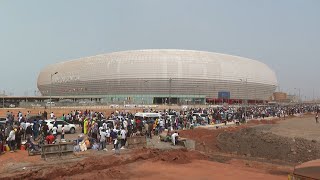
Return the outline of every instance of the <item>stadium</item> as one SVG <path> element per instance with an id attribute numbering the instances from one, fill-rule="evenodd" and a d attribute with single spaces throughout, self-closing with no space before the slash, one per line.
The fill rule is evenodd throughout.
<path id="1" fill-rule="evenodd" d="M 209 52 L 188 50 L 160 49 L 152 49 L 148 50 L 138 50 L 118 52 L 82 58 L 50 65 L 46 67 L 40 72 L 37 83 L 39 90 L 43 96 L 76 97 L 86 97 L 99 98 L 102 102 L 113 103 L 152 104 L 193 104 L 216 103 L 243 103 L 246 99 L 250 103 L 260 103 L 268 101 L 270 97 L 276 89 L 277 85 L 277 79 L 275 73 L 265 64 L 258 61 L 236 56 Z"/>

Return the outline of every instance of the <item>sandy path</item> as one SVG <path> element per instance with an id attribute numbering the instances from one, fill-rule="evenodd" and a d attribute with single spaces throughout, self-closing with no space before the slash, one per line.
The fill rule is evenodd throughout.
<path id="1" fill-rule="evenodd" d="M 130 165 L 130 169 L 131 179 L 136 180 L 159 179 L 167 179 L 196 180 L 194 179 L 203 180 L 221 179 L 228 180 L 232 180 L 236 179 L 241 180 L 271 179 L 276 180 L 283 180 L 287 178 L 287 176 L 275 175 L 268 174 L 260 170 L 255 169 L 251 168 L 247 168 L 230 164 L 225 164 L 214 162 L 202 160 L 196 160 L 191 163 L 187 164 L 181 164 L 177 165 L 173 164 L 158 162 L 149 162 L 149 161 L 137 164 Z"/>
<path id="2" fill-rule="evenodd" d="M 283 121 L 280 121 L 279 124 L 272 126 L 271 130 L 269 131 L 273 133 L 282 136 L 295 138 L 293 137 L 301 137 L 310 140 L 315 140 L 320 142 L 320 123 L 316 124 L 315 121 L 314 117 L 311 115 L 300 118 L 298 117 Z"/>

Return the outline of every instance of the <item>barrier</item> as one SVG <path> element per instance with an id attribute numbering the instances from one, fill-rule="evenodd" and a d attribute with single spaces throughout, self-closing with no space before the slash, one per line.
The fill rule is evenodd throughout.
<path id="1" fill-rule="evenodd" d="M 43 145 L 41 148 L 41 157 L 46 160 L 48 158 L 52 158 L 50 157 L 56 158 L 60 158 L 67 155 L 73 154 L 74 146 L 73 142 L 67 142 L 65 143 L 51 144 Z"/>
<path id="2" fill-rule="evenodd" d="M 183 146 L 189 150 L 195 150 L 195 148 L 196 144 L 194 140 L 186 139 L 183 141 L 181 142 L 183 142 Z"/>
<path id="3" fill-rule="evenodd" d="M 138 148 L 146 147 L 147 145 L 146 137 L 144 136 L 134 136 L 136 137 L 131 137 L 127 138 L 127 142 L 128 146 L 129 149 Z"/>

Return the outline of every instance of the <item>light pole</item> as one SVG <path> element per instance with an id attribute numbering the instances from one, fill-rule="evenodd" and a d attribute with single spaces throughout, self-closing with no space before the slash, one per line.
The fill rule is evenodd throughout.
<path id="1" fill-rule="evenodd" d="M 49 113 L 53 112 L 51 111 L 52 101 L 52 79 L 54 75 L 58 74 L 58 72 L 54 72 L 56 73 L 51 74 L 50 85 L 50 96 L 49 94 L 50 98 L 50 103 L 49 110 L 50 112 Z"/>
<path id="2" fill-rule="evenodd" d="M 198 94 L 199 105 L 200 107 L 202 100 L 201 102 L 200 93 L 200 89 L 198 84 L 197 86 Z"/>
<path id="3" fill-rule="evenodd" d="M 314 92 L 315 94 L 314 89 L 313 87 L 313 100 L 312 100 L 314 105 L 315 102 L 314 94 Z"/>
<path id="4" fill-rule="evenodd" d="M 200 103 L 199 99 L 200 101 L 200 94 L 199 85 L 197 85 L 194 90 L 194 105 L 198 104 L 197 103 L 196 101 L 199 101 L 199 103 L 200 106 Z M 198 95 L 197 93 L 198 91 Z"/>
<path id="5" fill-rule="evenodd" d="M 245 118 L 244 116 L 246 122 L 247 116 L 247 112 L 248 98 L 248 94 L 247 81 L 248 83 L 247 79 L 248 78 L 244 79 L 240 79 L 241 82 L 245 82 L 245 95 L 246 93 L 245 97 L 246 95 L 245 99 L 246 97 L 245 102 L 245 110 L 244 114 Z"/>
<path id="6" fill-rule="evenodd" d="M 149 90 L 148 81 L 148 80 L 144 80 L 144 88 L 148 90 L 145 92 L 145 97 L 146 95 L 145 99 L 147 105 L 148 103 L 148 99 L 149 101 L 148 96 Z"/>
<path id="7" fill-rule="evenodd" d="M 169 81 L 169 99 L 168 103 L 169 101 L 169 107 L 171 104 L 171 91 L 172 83 L 172 79 L 170 76 Z"/>
<path id="8" fill-rule="evenodd" d="M 301 102 L 301 93 L 300 95 L 301 89 L 299 88 L 295 88 L 293 89 L 298 90 L 299 95 L 298 93 L 299 98 L 298 102 L 299 101 L 300 104 Z"/>
<path id="9" fill-rule="evenodd" d="M 5 102 L 4 98 L 5 99 L 4 95 L 5 97 L 5 90 L 3 90 L 3 96 L 2 94 L 3 98 L 2 101 L 3 99 L 2 103 L 2 107 L 5 108 L 4 105 L 4 100 Z"/>

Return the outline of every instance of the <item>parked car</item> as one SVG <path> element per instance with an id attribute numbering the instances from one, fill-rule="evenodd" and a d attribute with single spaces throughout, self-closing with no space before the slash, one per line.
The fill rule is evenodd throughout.
<path id="1" fill-rule="evenodd" d="M 108 107 L 113 108 L 119 108 L 119 105 L 115 104 L 112 104 Z"/>
<path id="2" fill-rule="evenodd" d="M 41 107 L 41 104 L 31 104 L 32 107 Z"/>
<path id="3" fill-rule="evenodd" d="M 111 119 L 107 119 L 109 120 L 106 119 L 102 120 L 102 121 L 107 124 L 109 128 L 113 129 L 116 125 L 116 121 Z"/>
<path id="4" fill-rule="evenodd" d="M 55 102 L 48 102 L 47 101 L 46 106 L 50 106 L 51 103 L 51 106 L 55 106 Z"/>
<path id="5" fill-rule="evenodd" d="M 73 124 L 68 123 L 62 120 L 56 120 L 58 125 L 58 133 L 61 133 L 62 131 L 62 125 L 64 125 L 64 127 L 65 133 L 69 133 L 74 134 L 76 131 L 76 126 Z M 53 127 L 55 122 L 55 120 L 45 120 L 45 121 L 47 124 L 50 131 Z"/>
<path id="6" fill-rule="evenodd" d="M 198 113 L 194 113 L 192 114 L 193 118 L 197 119 L 200 118 L 203 120 L 205 120 L 208 115 L 206 114 Z"/>
<path id="7" fill-rule="evenodd" d="M 1 119 L 0 123 L 0 127 L 1 126 L 5 127 L 6 123 L 6 121 L 2 121 Z"/>

